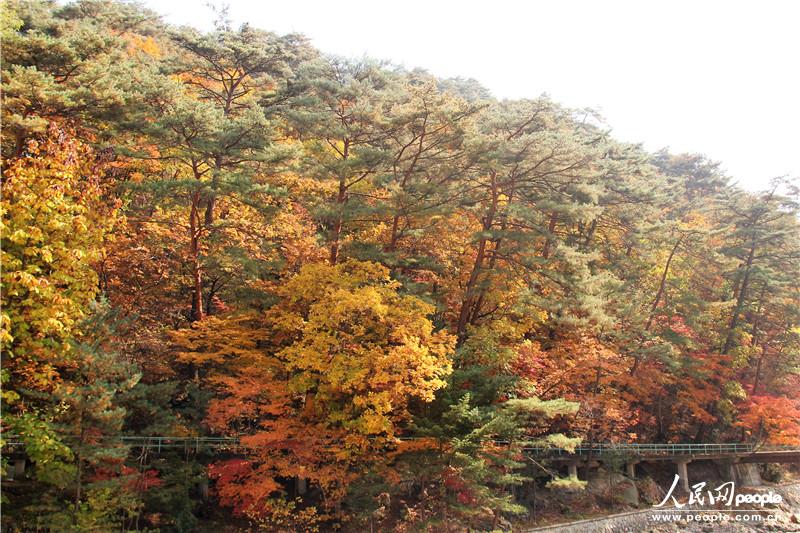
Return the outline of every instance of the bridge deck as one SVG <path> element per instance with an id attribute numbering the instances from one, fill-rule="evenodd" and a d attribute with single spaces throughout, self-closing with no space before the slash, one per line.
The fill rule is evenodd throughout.
<path id="1" fill-rule="evenodd" d="M 605 457 L 616 457 L 649 461 L 684 459 L 716 459 L 735 458 L 740 462 L 800 462 L 800 447 L 795 446 L 756 445 L 743 443 L 673 444 L 624 444 L 596 443 L 579 446 L 573 453 L 566 450 L 543 447 L 533 447 L 526 449 L 529 454 L 544 458 L 560 461 L 580 459 L 601 459 Z"/>
<path id="2" fill-rule="evenodd" d="M 706 444 L 662 443 L 589 443 L 577 447 L 573 453 L 564 449 L 541 446 L 529 446 L 524 448 L 525 453 L 539 458 L 559 461 L 581 459 L 600 459 L 604 457 L 616 457 L 651 461 L 658 460 L 670 460 L 678 458 L 717 459 L 736 457 L 742 462 L 800 462 L 800 446 L 779 446 L 757 445 L 742 443 L 710 443 Z M 172 449 L 242 452 L 245 448 L 237 437 L 177 436 L 107 436 L 102 439 L 105 444 L 116 443 L 122 445 L 149 449 L 158 451 Z M 4 446 L 18 447 L 24 444 L 14 436 L 5 436 Z"/>

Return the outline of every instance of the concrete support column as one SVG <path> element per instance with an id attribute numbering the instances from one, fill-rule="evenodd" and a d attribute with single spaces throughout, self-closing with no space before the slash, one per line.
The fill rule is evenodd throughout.
<path id="1" fill-rule="evenodd" d="M 203 502 L 208 502 L 209 498 L 209 481 L 207 477 L 205 477 L 199 481 L 198 486 L 198 490 L 201 498 Z"/>
<path id="2" fill-rule="evenodd" d="M 12 479 L 23 479 L 25 471 L 26 463 L 26 459 L 23 457 L 17 457 L 14 462 L 14 466 L 12 475 Z"/>
<path id="3" fill-rule="evenodd" d="M 628 478 L 632 479 L 636 479 L 636 466 L 638 463 L 638 461 L 632 461 L 634 462 L 630 462 L 626 463 L 626 473 Z"/>
<path id="4" fill-rule="evenodd" d="M 676 459 L 675 463 L 677 467 L 677 472 L 680 477 L 681 486 L 685 492 L 689 493 L 688 464 L 691 460 L 683 459 Z"/>
<path id="5" fill-rule="evenodd" d="M 297 480 L 297 491 L 298 495 L 302 495 L 306 494 L 307 490 L 307 480 L 306 478 L 298 477 Z"/>
<path id="6" fill-rule="evenodd" d="M 578 466 L 578 462 L 576 461 L 572 461 L 568 463 L 568 476 L 571 477 L 578 478 L 578 472 L 577 470 Z"/>
<path id="7" fill-rule="evenodd" d="M 726 475 L 727 481 L 736 482 L 736 466 L 737 460 L 731 460 L 724 463 L 724 471 Z"/>

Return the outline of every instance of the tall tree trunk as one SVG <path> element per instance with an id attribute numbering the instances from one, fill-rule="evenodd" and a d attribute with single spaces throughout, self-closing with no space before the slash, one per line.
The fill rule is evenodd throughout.
<path id="1" fill-rule="evenodd" d="M 548 234 L 542 250 L 542 257 L 545 259 L 549 259 L 550 249 L 552 245 L 552 236 L 556 227 L 558 220 L 558 213 L 555 211 L 553 211 L 550 216 L 548 227 Z"/>
<path id="2" fill-rule="evenodd" d="M 73 506 L 73 525 L 77 525 L 78 521 L 78 516 L 80 508 L 80 503 L 82 495 L 82 456 L 80 452 L 76 454 L 77 467 L 76 476 L 76 485 L 75 498 Z"/>
<path id="3" fill-rule="evenodd" d="M 393 216 L 392 222 L 390 242 L 386 250 L 387 251 L 392 252 L 396 250 L 397 243 L 400 237 L 399 224 L 401 216 L 400 211 Z M 404 190 L 408 182 L 408 178 L 415 168 L 419 157 L 422 151 L 422 140 L 424 137 L 424 132 L 420 138 L 420 143 L 419 148 L 412 162 L 410 167 L 403 172 L 403 176 L 400 183 L 401 190 Z"/>
<path id="4" fill-rule="evenodd" d="M 330 248 L 330 255 L 329 260 L 330 264 L 335 265 L 338 260 L 340 248 L 340 242 L 343 225 L 343 213 L 342 211 L 346 202 L 346 186 L 344 178 L 341 178 L 339 185 L 339 190 L 336 201 L 337 211 L 335 220 L 333 225 Z"/>
<path id="5" fill-rule="evenodd" d="M 478 295 L 474 303 L 471 308 L 468 318 L 468 324 L 475 325 L 480 317 L 480 312 L 483 306 L 484 300 L 488 289 L 485 284 L 478 288 Z M 484 271 L 487 273 L 491 273 L 494 269 L 502 240 L 499 238 L 494 241 L 494 246 L 489 254 L 489 261 Z"/>
<path id="6" fill-rule="evenodd" d="M 386 248 L 386 252 L 395 252 L 396 248 L 399 237 L 399 224 L 400 216 L 395 214 L 392 221 L 390 242 Z"/>
<path id="7" fill-rule="evenodd" d="M 491 176 L 491 192 L 492 196 L 490 205 L 483 219 L 481 227 L 482 233 L 478 243 L 478 247 L 472 269 L 467 284 L 461 306 L 459 316 L 457 327 L 457 342 L 460 346 L 465 339 L 466 328 L 469 323 L 474 304 L 477 296 L 476 291 L 486 256 L 486 248 L 488 240 L 485 234 L 492 228 L 497 210 L 499 198 L 499 193 L 496 178 L 496 173 L 493 172 Z"/>
<path id="8" fill-rule="evenodd" d="M 758 394 L 758 390 L 760 383 L 760 378 L 762 367 L 763 361 L 766 351 L 766 347 L 762 345 L 761 349 L 761 353 L 758 359 L 756 369 L 753 386 L 752 393 L 753 397 Z"/>
<path id="9" fill-rule="evenodd" d="M 658 290 L 653 302 L 645 327 L 645 332 L 649 332 L 659 304 L 664 293 L 671 263 L 681 244 L 684 237 L 680 236 L 671 250 L 661 276 Z M 639 353 L 635 353 L 634 358 L 634 362 L 629 372 L 631 376 L 635 375 L 641 362 L 641 358 Z M 645 339 L 640 339 L 637 349 L 640 349 Z"/>
<path id="10" fill-rule="evenodd" d="M 765 341 L 761 346 L 761 353 L 758 360 L 756 370 L 752 395 L 756 395 L 758 392 L 759 386 L 761 383 L 761 372 L 762 374 L 764 360 L 767 354 L 767 344 Z M 776 354 L 775 354 L 778 358 L 782 356 L 784 347 L 781 345 L 778 349 Z"/>
<path id="11" fill-rule="evenodd" d="M 753 321 L 751 333 L 752 343 L 753 346 L 757 346 L 760 339 L 760 327 L 765 295 L 766 295 L 767 284 L 763 283 L 758 299 L 758 304 Z"/>
<path id="12" fill-rule="evenodd" d="M 212 196 L 207 199 L 204 216 L 204 223 L 206 227 L 210 227 L 214 222 L 215 196 Z"/>
<path id="13" fill-rule="evenodd" d="M 511 185 L 506 204 L 507 208 L 502 210 L 499 224 L 501 235 L 493 240 L 494 245 L 492 249 L 487 267 L 485 271 L 491 273 L 494 269 L 500 252 L 500 248 L 503 241 L 502 235 L 508 227 L 508 212 L 514 197 L 515 185 Z M 484 285 L 479 288 L 479 294 L 473 307 L 469 319 L 469 323 L 475 325 L 479 317 L 488 288 Z"/>
<path id="14" fill-rule="evenodd" d="M 202 267 L 200 255 L 200 250 L 201 246 L 200 239 L 200 229 L 199 211 L 200 195 L 199 191 L 195 191 L 192 196 L 192 203 L 190 215 L 190 255 L 192 263 L 193 284 L 192 299 L 192 321 L 199 321 L 203 319 L 204 315 L 202 291 Z"/>
<path id="15" fill-rule="evenodd" d="M 211 282 L 204 299 L 205 301 L 205 312 L 208 317 L 214 314 L 214 309 L 213 307 L 214 299 L 221 285 L 222 285 L 218 277 Z"/>
<path id="16" fill-rule="evenodd" d="M 341 236 L 344 224 L 344 209 L 347 202 L 347 180 L 346 176 L 339 176 L 339 185 L 336 200 L 336 212 L 332 230 L 329 260 L 330 264 L 335 265 L 339 258 Z M 342 159 L 347 160 L 349 156 L 349 140 L 345 140 L 343 146 Z"/>
<path id="17" fill-rule="evenodd" d="M 469 322 L 474 298 L 474 294 L 480 275 L 485 257 L 487 240 L 482 236 L 479 241 L 475 260 L 467 284 L 461 306 L 459 316 L 457 327 L 457 333 L 458 345 L 461 345 L 465 339 L 466 328 Z"/>
<path id="18" fill-rule="evenodd" d="M 79 422 L 81 429 L 78 437 L 79 439 L 79 448 L 76 453 L 76 487 L 73 514 L 73 524 L 77 526 L 78 520 L 78 515 L 80 508 L 80 503 L 82 496 L 82 485 L 83 481 L 82 476 L 83 472 L 82 455 L 81 449 L 84 444 L 85 430 L 83 423 L 83 418 L 82 414 L 79 418 L 80 422 Z"/>
<path id="19" fill-rule="evenodd" d="M 749 252 L 736 303 L 731 317 L 725 342 L 721 354 L 728 354 L 734 343 L 735 328 L 738 326 L 738 322 L 746 300 L 752 266 L 753 265 L 756 248 L 756 243 L 753 241 Z"/>
<path id="20" fill-rule="evenodd" d="M 586 235 L 583 245 L 584 250 L 588 249 L 594 236 L 597 226 L 597 220 L 595 217 L 592 221 Z"/>
<path id="21" fill-rule="evenodd" d="M 760 331 L 759 329 L 767 285 L 768 284 L 764 283 L 759 294 L 758 305 L 753 321 L 751 333 L 752 345 L 758 347 L 760 339 Z M 761 352 L 758 359 L 753 384 L 752 395 L 756 395 L 758 390 L 763 360 L 766 352 L 766 345 L 760 346 Z"/>
<path id="22" fill-rule="evenodd" d="M 212 175 L 210 191 L 207 198 L 204 216 L 204 224 L 207 229 L 210 229 L 214 222 L 214 214 L 216 202 L 216 191 L 218 187 L 219 175 L 223 168 L 223 157 L 220 153 L 214 156 L 214 171 Z"/>
<path id="23" fill-rule="evenodd" d="M 672 261 L 684 237 L 680 237 L 671 250 L 661 277 L 658 290 L 651 308 L 649 316 L 645 327 L 645 331 L 649 331 L 653 321 L 656 311 L 664 292 L 669 271 Z"/>

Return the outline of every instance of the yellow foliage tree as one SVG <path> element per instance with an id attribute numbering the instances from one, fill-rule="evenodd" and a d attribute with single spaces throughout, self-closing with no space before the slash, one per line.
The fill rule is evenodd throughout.
<path id="1" fill-rule="evenodd" d="M 329 504 L 343 496 L 347 481 L 360 462 L 392 447 L 403 422 L 409 418 L 408 407 L 410 400 L 431 401 L 451 370 L 451 356 L 455 339 L 444 331 L 436 331 L 428 317 L 435 309 L 416 297 L 402 294 L 386 268 L 375 263 L 350 260 L 336 265 L 321 263 L 307 265 L 277 290 L 279 302 L 264 313 L 209 319 L 173 335 L 182 349 L 179 355 L 220 392 L 210 405 L 207 422 L 215 431 L 248 434 L 241 443 L 252 448 L 249 464 L 236 461 L 215 466 L 221 498 L 244 514 L 258 515 L 271 512 L 270 500 L 280 489 L 278 477 L 307 477 L 324 491 Z"/>
<path id="2" fill-rule="evenodd" d="M 293 374 L 289 387 L 311 399 L 329 418 L 352 432 L 353 437 L 383 435 L 394 436 L 394 422 L 405 417 L 408 400 L 415 397 L 425 401 L 432 401 L 434 392 L 445 385 L 444 379 L 450 370 L 449 355 L 453 340 L 445 331 L 435 332 L 428 317 L 435 309 L 416 297 L 399 294 L 399 284 L 390 280 L 388 269 L 375 263 L 348 261 L 338 265 L 316 264 L 303 268 L 300 273 L 278 290 L 283 302 L 271 310 L 268 317 L 277 333 L 293 341 L 277 353 Z"/>
<path id="3" fill-rule="evenodd" d="M 102 257 L 104 243 L 114 222 L 117 206 L 104 203 L 102 181 L 98 174 L 98 162 L 91 149 L 53 126 L 43 140 L 30 140 L 22 156 L 11 161 L 3 173 L 2 188 L 2 302 L 2 358 L 4 379 L 12 378 L 12 388 L 6 387 L 5 400 L 16 400 L 15 388 L 50 390 L 59 365 L 69 353 L 69 340 L 79 335 L 78 324 L 86 315 L 98 291 L 98 277 L 92 265 Z"/>

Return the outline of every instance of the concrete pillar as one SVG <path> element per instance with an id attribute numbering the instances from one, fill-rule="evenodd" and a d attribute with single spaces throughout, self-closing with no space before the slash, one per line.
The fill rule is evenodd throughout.
<path id="1" fill-rule="evenodd" d="M 307 482 L 306 478 L 298 477 L 297 480 L 297 491 L 298 495 L 304 495 L 307 491 Z"/>
<path id="2" fill-rule="evenodd" d="M 26 464 L 26 460 L 23 456 L 23 458 L 16 458 L 14 464 L 13 475 L 13 479 L 20 479 L 24 478 L 25 468 Z"/>
<path id="3" fill-rule="evenodd" d="M 578 471 L 577 473 L 578 462 L 576 461 L 571 461 L 568 465 L 568 476 L 571 477 L 578 478 Z"/>
<path id="4" fill-rule="evenodd" d="M 675 461 L 677 468 L 677 472 L 680 477 L 681 486 L 686 493 L 689 493 L 688 464 L 691 460 L 681 459 Z"/>
<path id="5" fill-rule="evenodd" d="M 736 461 L 730 461 L 725 464 L 725 472 L 727 476 L 727 480 L 730 481 L 736 482 Z"/>
<path id="6" fill-rule="evenodd" d="M 636 477 L 635 473 L 636 471 L 636 466 L 637 462 L 629 462 L 627 463 L 626 464 L 626 471 L 627 477 L 631 479 L 635 479 Z"/>
<path id="7" fill-rule="evenodd" d="M 198 488 L 201 498 L 203 502 L 208 502 L 209 498 L 209 482 L 208 478 L 204 478 L 200 480 L 198 484 Z"/>

